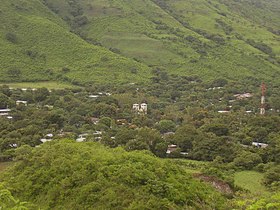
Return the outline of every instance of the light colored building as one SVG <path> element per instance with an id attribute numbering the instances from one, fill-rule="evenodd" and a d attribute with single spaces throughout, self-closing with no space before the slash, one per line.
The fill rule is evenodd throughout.
<path id="1" fill-rule="evenodd" d="M 148 108 L 148 107 L 147 103 L 142 103 L 140 104 L 133 104 L 133 108 L 132 106 L 133 111 L 134 111 L 138 114 L 147 114 Z"/>
<path id="2" fill-rule="evenodd" d="M 252 145 L 257 147 L 260 148 L 264 148 L 268 147 L 268 144 L 257 142 L 252 142 Z"/>
<path id="3" fill-rule="evenodd" d="M 101 96 L 98 95 L 90 95 L 87 97 L 95 99 Z"/>
<path id="4" fill-rule="evenodd" d="M 219 113 L 223 113 L 221 114 L 230 113 L 230 111 L 222 110 L 220 111 L 217 112 Z"/>
<path id="5" fill-rule="evenodd" d="M 11 112 L 11 109 L 0 109 L 0 118 L 2 116 L 6 116 L 4 117 L 9 116 L 9 112 Z"/>
<path id="6" fill-rule="evenodd" d="M 133 110 L 138 112 L 140 109 L 140 105 L 138 104 L 133 104 Z"/>
<path id="7" fill-rule="evenodd" d="M 240 100 L 253 97 L 253 94 L 249 93 L 246 93 L 242 94 L 237 94 L 233 96 L 235 97 L 239 100 Z"/>
<path id="8" fill-rule="evenodd" d="M 28 102 L 26 101 L 21 100 L 17 100 L 16 103 L 17 107 L 18 106 L 22 104 L 26 106 L 27 106 Z"/>
<path id="9" fill-rule="evenodd" d="M 146 103 L 142 103 L 140 106 L 140 111 L 145 114 L 147 114 L 148 109 L 148 105 Z"/>
<path id="10" fill-rule="evenodd" d="M 54 135 L 50 133 L 48 134 L 46 134 L 47 139 L 48 138 L 52 138 Z"/>
<path id="11" fill-rule="evenodd" d="M 40 139 L 41 142 L 44 143 L 52 141 L 52 139 L 48 139 L 44 138 L 45 139 Z"/>
<path id="12" fill-rule="evenodd" d="M 80 137 L 76 139 L 76 142 L 80 142 L 78 143 L 83 142 L 87 139 L 83 137 Z"/>
<path id="13" fill-rule="evenodd" d="M 170 154 L 178 149 L 177 145 L 171 144 L 173 145 L 168 145 L 168 147 L 166 153 L 166 154 Z"/>

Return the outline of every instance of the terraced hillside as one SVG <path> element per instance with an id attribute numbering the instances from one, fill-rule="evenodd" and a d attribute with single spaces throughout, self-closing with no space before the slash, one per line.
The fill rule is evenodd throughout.
<path id="1" fill-rule="evenodd" d="M 280 10 L 280 2 L 276 0 L 241 0 L 237 1 L 221 0 L 110 0 L 45 0 L 19 1 L 22 2 L 3 0 L 6 10 L 1 9 L 0 18 L 4 20 L 6 26 L 1 28 L 2 37 L 0 40 L 5 44 L 7 52 L 1 49 L 1 64 L 2 80 L 14 79 L 13 75 L 18 73 L 18 69 L 22 70 L 21 78 L 17 80 L 28 80 L 31 74 L 34 78 L 42 79 L 41 74 L 48 80 L 58 79 L 62 80 L 79 82 L 92 81 L 106 82 L 147 81 L 151 71 L 157 67 L 164 69 L 170 73 L 184 75 L 197 75 L 207 80 L 219 77 L 224 77 L 230 79 L 236 79 L 253 76 L 260 80 L 279 82 L 280 64 L 280 38 L 279 34 Z M 18 36 L 19 43 L 13 43 L 7 40 L 7 34 Z M 19 8 L 19 4 L 28 10 L 23 11 Z M 16 38 L 12 35 L 10 39 Z"/>
<path id="2" fill-rule="evenodd" d="M 20 1 L 14 0 L 2 0 L 0 10 L 0 20 L 1 24 L 0 29 L 0 61 L 1 65 L 0 70 L 0 75 L 1 81 L 18 81 L 55 80 L 75 82 L 96 82 L 112 81 L 116 83 L 131 81 L 139 82 L 140 81 L 145 81 L 148 77 L 147 67 L 132 60 L 118 55 L 102 47 L 87 43 L 86 41 L 70 31 L 70 27 L 61 18 L 56 15 L 38 0 L 24 0 Z M 133 73 L 132 70 L 137 71 L 138 74 Z"/>

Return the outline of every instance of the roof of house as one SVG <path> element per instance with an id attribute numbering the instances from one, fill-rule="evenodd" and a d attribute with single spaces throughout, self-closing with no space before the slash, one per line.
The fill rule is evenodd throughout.
<path id="1" fill-rule="evenodd" d="M 19 100 L 17 100 L 16 103 L 27 103 L 27 101 Z"/>
<path id="2" fill-rule="evenodd" d="M 231 111 L 222 110 L 224 111 L 218 111 L 218 113 L 229 113 Z"/>
<path id="3" fill-rule="evenodd" d="M 10 114 L 6 113 L 0 113 L 0 116 L 8 116 Z"/>
<path id="4" fill-rule="evenodd" d="M 0 109 L 0 112 L 10 112 L 12 110 L 10 109 Z"/>

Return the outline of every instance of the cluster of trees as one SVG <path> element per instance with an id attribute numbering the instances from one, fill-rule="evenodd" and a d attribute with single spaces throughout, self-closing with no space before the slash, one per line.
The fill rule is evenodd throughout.
<path id="1" fill-rule="evenodd" d="M 44 209 L 161 209 L 184 209 L 188 208 L 203 209 L 226 209 L 226 200 L 223 196 L 208 185 L 195 179 L 183 169 L 169 161 L 156 158 L 147 152 L 127 152 L 121 148 L 111 149 L 106 148 L 97 143 L 91 143 L 77 144 L 72 141 L 63 140 L 65 141 L 50 142 L 38 148 L 32 148 L 28 146 L 24 146 L 16 150 L 17 163 L 0 179 L 11 189 L 15 196 L 33 203 Z"/>
<path id="2" fill-rule="evenodd" d="M 80 4 L 79 1 L 75 0 L 67 0 L 62 3 L 63 4 L 65 4 L 63 8 L 64 9 L 61 9 L 61 5 L 59 5 L 54 2 L 48 0 L 44 0 L 44 4 L 50 9 L 54 12 L 58 14 L 61 14 L 64 20 L 69 23 L 69 24 L 72 28 L 72 31 L 76 33 L 80 33 L 79 30 L 79 28 L 87 24 L 89 21 L 87 17 L 84 13 L 84 10 Z M 61 10 L 65 10 L 65 7 L 69 9 L 66 10 L 66 14 L 65 16 L 65 11 L 59 11 Z"/>
<path id="3" fill-rule="evenodd" d="M 267 45 L 266 44 L 261 42 L 257 42 L 251 39 L 249 39 L 248 38 L 247 43 L 263 52 L 267 54 L 272 55 L 273 52 L 271 47 Z"/>
<path id="4" fill-rule="evenodd" d="M 25 144 L 35 146 L 41 143 L 40 139 L 49 133 L 53 133 L 57 138 L 65 133 L 70 133 L 74 137 L 83 133 L 92 133 L 96 131 L 103 131 L 101 142 L 112 147 L 123 146 L 128 150 L 141 150 L 146 149 L 161 157 L 166 157 L 166 150 L 169 144 L 174 144 L 179 147 L 170 157 L 182 157 L 182 152 L 189 158 L 200 160 L 212 161 L 218 156 L 222 157 L 225 163 L 234 163 L 233 167 L 251 169 L 260 163 L 279 162 L 279 131 L 280 118 L 276 111 L 266 116 L 261 116 L 246 113 L 240 105 L 251 107 L 258 103 L 258 98 L 236 100 L 232 105 L 234 110 L 226 115 L 220 114 L 216 111 L 226 109 L 229 105 L 228 100 L 233 99 L 233 94 L 237 93 L 242 87 L 237 86 L 233 87 L 231 83 L 224 79 L 218 79 L 210 83 L 204 83 L 196 77 L 181 77 L 167 74 L 160 69 L 156 69 L 154 73 L 153 84 L 135 93 L 135 86 L 130 86 L 111 89 L 105 89 L 101 86 L 83 89 L 61 90 L 55 90 L 51 92 L 45 88 L 24 91 L 19 89 L 11 91 L 6 85 L 0 88 L 1 108 L 11 107 L 13 120 L 2 117 L 0 124 L 1 128 L 0 149 L 2 153 L 1 157 L 6 160 L 11 154 L 11 144 L 19 146 Z M 148 115 L 137 115 L 132 110 L 132 104 L 139 101 L 148 101 Z M 268 147 L 264 149 L 251 147 L 253 141 L 267 143 Z M 28 106 L 20 105 L 16 107 L 15 100 L 24 100 L 28 101 Z M 89 98 L 90 94 L 101 92 L 105 93 L 95 99 Z M 246 90 L 250 90 L 255 87 L 248 82 Z M 99 118 L 99 123 L 94 123 L 91 118 Z M 106 90 L 115 94 L 105 95 Z M 94 141 L 95 137 L 91 136 L 87 139 Z M 223 89 L 212 90 L 218 86 Z M 118 124 L 119 119 L 125 123 Z M 213 103 L 210 107 L 209 102 Z"/>
<path id="5" fill-rule="evenodd" d="M 130 198 L 138 201 L 132 202 L 128 199 L 120 202 L 116 196 L 120 191 L 119 186 L 107 178 L 120 181 L 121 177 L 115 170 L 120 167 L 123 171 L 134 171 L 136 175 L 145 169 L 141 167 L 133 170 L 138 158 L 148 153 L 164 158 L 185 158 L 202 161 L 212 161 L 211 166 L 205 168 L 205 173 L 218 177 L 233 186 L 232 176 L 226 173 L 235 170 L 256 170 L 265 173 L 264 183 L 272 190 L 279 190 L 280 136 L 280 117 L 277 111 L 277 88 L 271 87 L 267 94 L 276 102 L 268 105 L 276 111 L 268 112 L 266 116 L 244 112 L 259 103 L 259 94 L 252 90 L 258 89 L 259 82 L 252 78 L 247 78 L 245 85 L 235 84 L 222 78 L 209 82 L 204 82 L 195 76 L 189 77 L 169 75 L 162 69 L 154 69 L 153 84 L 139 88 L 138 84 L 115 87 L 95 86 L 84 88 L 57 90 L 49 90 L 45 88 L 34 90 L 11 89 L 7 86 L 0 87 L 0 108 L 11 108 L 12 120 L 2 116 L 0 122 L 0 157 L 2 161 L 14 159 L 20 161 L 12 173 L 19 179 L 14 184 L 5 180 L 21 200 L 27 200 L 48 208 L 60 208 L 68 205 L 64 199 L 69 196 L 77 204 L 70 204 L 78 207 L 85 206 L 90 207 L 93 201 L 103 205 L 108 202 L 108 208 L 119 207 L 170 208 L 201 205 L 205 207 L 213 204 L 209 202 L 197 204 L 190 201 L 185 197 L 168 197 L 173 191 L 166 187 L 166 183 L 153 183 L 142 181 L 141 176 L 126 177 L 124 183 L 128 182 L 129 187 L 121 188 L 124 198 Z M 117 188 L 104 190 L 100 186 L 99 180 L 93 183 L 84 178 L 89 175 L 88 171 L 95 171 L 99 168 L 98 161 L 103 164 L 108 163 L 107 168 L 95 176 L 105 177 L 105 182 Z M 139 115 L 132 110 L 132 103 L 148 102 L 148 115 Z M 72 142 L 63 142 L 63 138 L 75 139 L 80 134 L 89 133 L 85 141 L 92 143 L 76 144 Z M 123 169 L 119 164 L 130 155 L 123 150 L 131 152 L 137 150 L 142 152 L 133 152 L 136 156 L 132 158 L 134 164 L 128 162 Z M 237 100 L 233 94 L 250 92 L 256 95 L 248 99 Z M 148 193 L 151 200 L 147 201 L 147 194 L 138 194 L 131 189 L 142 187 L 135 179 L 144 184 L 143 193 Z M 41 139 L 50 133 L 54 135 L 53 142 L 42 145 Z M 120 157 L 114 160 L 108 159 L 102 163 L 102 158 L 111 157 L 109 150 L 115 155 L 119 153 Z M 267 144 L 267 148 L 260 148 L 252 146 L 253 141 Z M 168 145 L 176 145 L 176 149 L 169 154 L 166 153 Z M 75 181 L 57 174 L 72 173 Z M 227 109 L 231 105 L 231 113 L 221 114 L 216 111 Z M 87 163 L 83 162 L 82 158 L 90 156 L 95 154 L 92 160 Z M 91 142 L 97 142 L 116 149 L 110 150 Z M 46 184 L 49 177 L 58 177 L 52 184 Z M 23 104 L 16 105 L 17 100 L 27 100 L 27 107 Z M 97 131 L 103 131 L 98 138 L 91 134 Z M 18 171 L 26 167 L 26 174 L 21 176 Z M 75 171 L 84 170 L 84 175 L 78 176 Z M 108 197 L 100 197 L 100 193 L 113 195 Z M 84 194 L 91 194 L 89 200 L 83 198 Z M 78 198 L 74 192 L 85 192 Z M 38 185 L 29 184 L 33 181 L 38 179 Z M 56 183 L 63 183 L 59 188 L 55 189 Z M 168 163 L 164 171 L 171 171 Z M 145 176 L 149 177 L 151 172 L 146 171 Z M 170 178 L 166 178 L 165 182 L 172 182 Z M 143 162 L 146 168 L 146 160 L 138 159 Z M 48 191 L 46 201 L 42 200 Z M 67 158 L 67 154 L 76 159 Z M 40 144 L 39 148 L 31 149 Z M 73 186 L 77 191 L 72 192 Z M 24 180 L 27 176 L 31 180 Z M 41 170 L 42 164 L 46 167 Z M 76 167 L 87 167 L 82 169 Z M 61 200 L 57 202 L 58 196 Z M 117 178 L 113 179 L 114 174 Z"/>

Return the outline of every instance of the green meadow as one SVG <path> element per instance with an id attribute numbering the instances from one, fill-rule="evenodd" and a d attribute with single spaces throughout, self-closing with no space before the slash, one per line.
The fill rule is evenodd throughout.
<path id="1" fill-rule="evenodd" d="M 243 171 L 235 173 L 234 177 L 235 185 L 242 188 L 247 190 L 255 194 L 262 194 L 266 192 L 268 192 L 262 182 L 263 182 L 264 175 L 261 173 L 254 171 Z"/>

